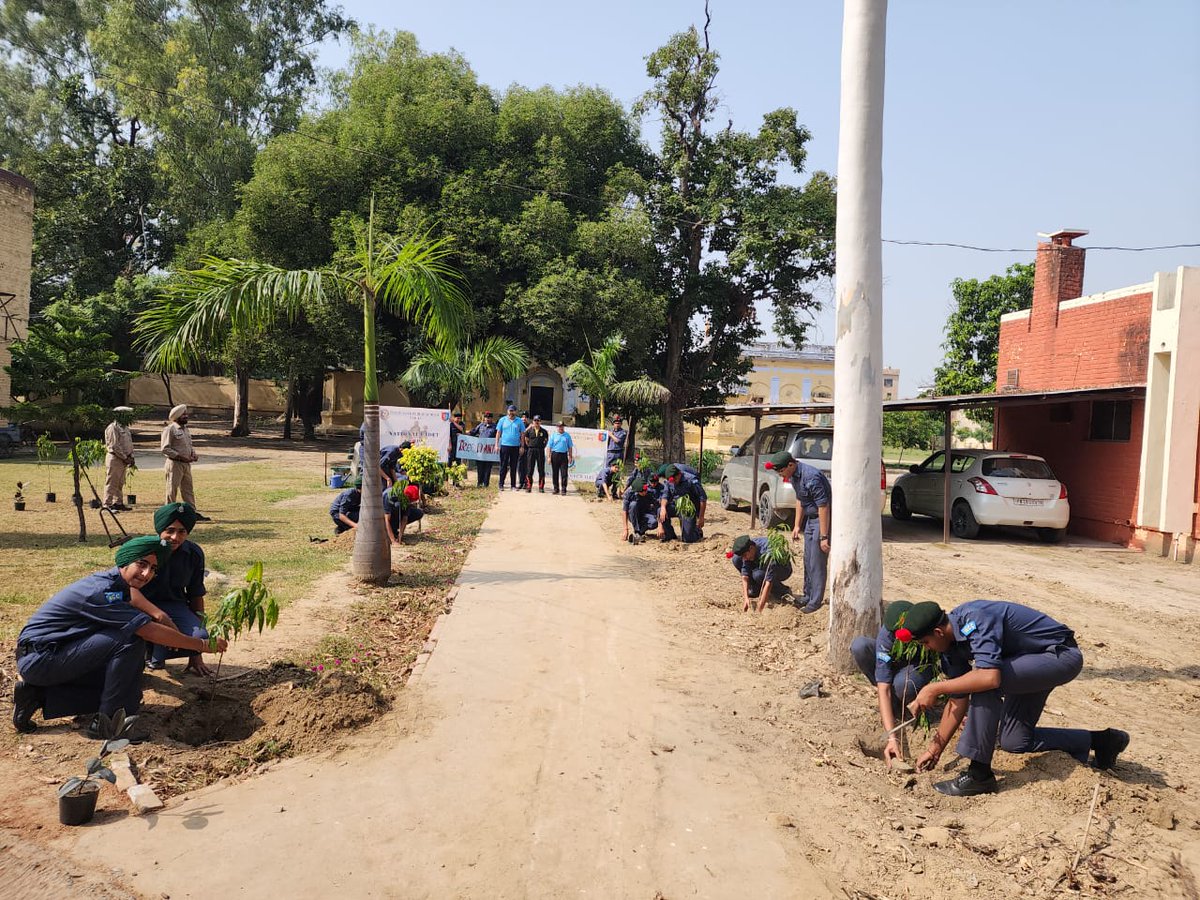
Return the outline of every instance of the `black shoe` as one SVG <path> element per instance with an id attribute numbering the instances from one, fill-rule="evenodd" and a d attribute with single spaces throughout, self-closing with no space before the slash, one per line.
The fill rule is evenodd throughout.
<path id="1" fill-rule="evenodd" d="M 212 521 L 212 518 L 201 514 L 197 514 L 196 520 L 202 522 L 207 522 Z"/>
<path id="2" fill-rule="evenodd" d="M 17 681 L 14 688 L 14 699 L 13 724 L 17 731 L 23 733 L 31 733 L 35 731 L 37 726 L 32 720 L 33 714 L 42 709 L 45 699 L 45 692 L 43 688 L 37 687 L 22 681 Z"/>
<path id="3" fill-rule="evenodd" d="M 122 736 L 132 744 L 139 744 L 149 740 L 149 731 L 139 727 L 131 726 L 129 730 Z M 104 736 L 101 732 L 99 720 L 98 716 L 94 716 L 91 720 L 86 730 L 86 735 L 89 740 L 104 740 Z"/>
<path id="4" fill-rule="evenodd" d="M 642 537 L 637 534 L 631 534 L 631 543 L 637 545 L 642 542 Z"/>
<path id="5" fill-rule="evenodd" d="M 1129 745 L 1130 737 L 1128 733 L 1114 728 L 1109 728 L 1096 734 L 1092 741 L 1094 753 L 1094 759 L 1093 766 L 1098 769 L 1108 769 L 1112 768 L 1118 757 Z"/>
<path id="6" fill-rule="evenodd" d="M 554 496 L 559 494 L 559 491 L 556 487 L 553 491 Z"/>
<path id="7" fill-rule="evenodd" d="M 994 774 L 983 777 L 974 776 L 970 771 L 965 771 L 953 780 L 935 783 L 934 787 L 938 792 L 950 796 L 973 796 L 998 792 L 998 784 Z"/>
<path id="8" fill-rule="evenodd" d="M 801 607 L 801 612 L 805 614 L 810 614 L 815 613 L 822 609 L 823 604 L 819 603 L 815 605 L 808 604 Z"/>

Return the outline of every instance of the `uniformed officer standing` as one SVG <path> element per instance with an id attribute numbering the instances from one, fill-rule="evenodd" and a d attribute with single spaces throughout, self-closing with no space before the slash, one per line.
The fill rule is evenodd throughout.
<path id="1" fill-rule="evenodd" d="M 486 411 L 483 420 L 471 432 L 472 436 L 489 440 L 495 439 L 497 435 L 497 430 L 491 411 Z M 477 460 L 477 486 L 485 487 L 490 485 L 490 478 L 493 465 L 492 461 Z"/>
<path id="2" fill-rule="evenodd" d="M 448 451 L 448 462 L 451 466 L 457 463 L 457 441 L 459 436 L 464 434 L 463 415 L 462 411 L 458 411 L 453 414 L 450 424 L 450 441 Z"/>
<path id="3" fill-rule="evenodd" d="M 659 536 L 664 540 L 674 540 L 676 536 L 671 520 L 671 516 L 678 516 L 680 521 L 680 533 L 683 543 L 694 543 L 703 539 L 703 528 L 707 503 L 707 495 L 698 478 L 692 474 L 695 470 L 678 464 L 666 464 L 658 470 L 666 482 L 660 501 Z M 688 496 L 697 511 L 695 518 L 678 515 L 677 500 L 684 496 Z"/>
<path id="4" fill-rule="evenodd" d="M 790 565 L 764 561 L 770 544 L 766 537 L 751 538 L 747 535 L 739 535 L 732 543 L 731 551 L 727 555 L 743 578 L 743 612 L 749 611 L 753 600 L 758 599 L 757 612 L 763 611 L 773 591 L 778 592 L 778 600 L 790 603 L 791 595 L 784 582 L 794 573 Z"/>
<path id="5" fill-rule="evenodd" d="M 17 730 L 26 734 L 37 729 L 31 717 L 40 709 L 44 720 L 99 712 L 109 716 L 122 709 L 128 714 L 137 713 L 142 697 L 140 682 L 145 655 L 145 640 L 196 652 L 224 652 L 228 645 L 222 638 L 205 641 L 153 621 L 150 614 L 131 606 L 131 599 L 149 583 L 170 552 L 157 535 L 132 538 L 116 550 L 114 568 L 91 574 L 61 590 L 35 611 L 17 637 L 16 666 L 22 680 L 15 685 L 13 723 Z M 88 738 L 99 738 L 98 722 L 94 719 L 88 730 Z"/>
<path id="6" fill-rule="evenodd" d="M 106 472 L 104 505 L 110 509 L 122 511 L 129 509 L 124 502 L 124 490 L 127 469 L 134 466 L 134 448 L 129 425 L 132 420 L 133 408 L 126 406 L 114 407 L 114 419 L 107 427 L 104 434 L 104 442 L 106 450 Z"/>
<path id="7" fill-rule="evenodd" d="M 565 422 L 559 420 L 554 431 L 549 435 L 547 444 L 550 451 L 550 456 L 553 491 L 555 495 L 565 496 L 567 492 L 568 470 L 575 457 L 573 440 L 570 434 L 565 431 Z"/>
<path id="8" fill-rule="evenodd" d="M 802 612 L 813 613 L 823 606 L 827 581 L 828 554 L 830 549 L 831 499 L 831 486 L 826 476 L 819 469 L 804 463 L 798 463 L 788 452 L 780 452 L 773 455 L 766 464 L 766 468 L 773 468 L 781 479 L 790 481 L 796 497 L 796 507 L 792 536 L 793 541 L 800 540 L 803 533 L 805 581 Z"/>
<path id="9" fill-rule="evenodd" d="M 526 435 L 532 424 L 529 413 L 522 411 L 521 418 L 522 432 L 518 456 L 517 471 L 517 488 L 529 491 L 532 474 L 530 468 Z"/>
<path id="10" fill-rule="evenodd" d="M 877 688 L 879 713 L 885 732 L 889 732 L 884 751 L 884 759 L 890 765 L 892 760 L 902 757 L 900 735 L 891 731 L 907 716 L 905 707 L 916 698 L 918 693 L 936 674 L 936 666 L 925 666 L 899 658 L 894 651 L 896 641 L 894 633 L 914 604 L 907 601 L 894 601 L 885 608 L 882 625 L 876 637 L 860 636 L 851 642 L 851 655 L 869 682 Z"/>
<path id="11" fill-rule="evenodd" d="M 509 406 L 505 415 L 496 426 L 499 449 L 499 490 L 504 491 L 506 475 L 509 479 L 511 487 L 516 490 L 523 433 L 525 426 L 517 416 L 515 406 Z"/>
<path id="12" fill-rule="evenodd" d="M 180 404 L 172 408 L 168 416 L 168 422 L 162 431 L 160 439 L 160 449 L 165 457 L 166 503 L 174 503 L 178 495 L 185 502 L 197 507 L 193 487 L 191 466 L 198 458 L 194 450 L 191 435 L 187 428 L 189 419 L 187 405 Z M 207 521 L 206 517 L 200 516 L 199 521 Z"/>
<path id="13" fill-rule="evenodd" d="M 613 414 L 612 419 L 612 426 L 609 431 L 606 455 L 606 463 L 615 460 L 623 460 L 625 456 L 625 451 L 628 433 L 623 426 L 623 420 L 621 414 Z"/>
<path id="14" fill-rule="evenodd" d="M 527 492 L 531 492 L 535 469 L 537 473 L 539 492 L 544 493 L 545 469 L 545 449 L 548 444 L 550 436 L 546 429 L 542 427 L 540 415 L 534 415 L 532 425 L 524 432 L 525 456 L 525 488 Z"/>
<path id="15" fill-rule="evenodd" d="M 1128 733 L 1111 727 L 1101 731 L 1036 727 L 1052 689 L 1072 681 L 1082 670 L 1083 658 L 1071 629 L 1041 612 L 1013 602 L 976 600 L 962 604 L 946 614 L 937 603 L 926 601 L 913 605 L 895 636 L 902 642 L 918 640 L 927 648 L 941 654 L 941 667 L 947 680 L 932 682 L 920 690 L 908 709 L 915 714 L 933 707 L 939 696 L 949 696 L 947 708 L 927 750 L 917 759 L 918 770 L 932 769 L 966 716 L 966 724 L 955 750 L 970 762 L 967 770 L 955 779 L 934 784 L 937 791 L 952 796 L 969 796 L 997 791 L 997 782 L 990 764 L 997 744 L 1009 754 L 1063 750 L 1085 765 L 1091 752 L 1095 768 L 1110 769 L 1129 743 Z"/>
<path id="16" fill-rule="evenodd" d="M 340 534 L 357 527 L 360 512 L 362 477 L 357 477 L 351 482 L 349 487 L 339 493 L 329 508 L 329 512 L 334 524 L 335 534 Z"/>
<path id="17" fill-rule="evenodd" d="M 622 505 L 623 541 L 639 545 L 648 533 L 655 531 L 658 525 L 658 501 L 656 495 L 640 474 L 636 474 L 623 494 Z"/>
<path id="18" fill-rule="evenodd" d="M 163 505 L 154 513 L 154 527 L 160 538 L 171 550 L 168 560 L 155 577 L 143 590 L 143 594 L 156 607 L 169 617 L 171 624 L 183 634 L 207 640 L 208 635 L 202 620 L 205 609 L 205 555 L 203 549 L 189 538 L 198 520 L 195 509 L 185 502 Z M 150 653 L 149 668 L 163 669 L 167 659 L 189 656 L 187 669 L 203 676 L 211 674 L 200 653 L 171 652 L 171 648 L 155 644 Z"/>

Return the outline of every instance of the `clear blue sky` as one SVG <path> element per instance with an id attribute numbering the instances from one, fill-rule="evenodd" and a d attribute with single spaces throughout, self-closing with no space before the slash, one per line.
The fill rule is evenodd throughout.
<path id="1" fill-rule="evenodd" d="M 883 237 L 1034 249 L 1037 232 L 1077 226 L 1091 231 L 1081 245 L 1145 246 L 1200 242 L 1200 4 L 1193 0 L 1056 0 L 1007 0 L 1003 3 L 892 1 L 888 22 Z M 703 19 L 703 0 L 612 0 L 602 5 L 540 0 L 413 3 L 343 0 L 343 9 L 362 24 L 414 32 L 425 51 L 459 50 L 490 87 L 599 84 L 627 105 L 648 87 L 643 59 L 671 34 Z M 722 59 L 718 87 L 725 106 L 717 115 L 746 130 L 756 129 L 764 111 L 791 105 L 812 133 L 808 169 L 836 170 L 842 4 L 829 0 L 712 0 L 711 38 Z M 884 363 L 901 368 L 901 394 L 913 395 L 937 365 L 953 277 L 986 277 L 1033 255 L 884 245 Z M 1091 251 L 1087 259 L 1085 292 L 1092 293 L 1151 280 L 1155 271 L 1200 264 L 1200 249 L 1140 253 Z M 815 317 L 811 341 L 833 343 L 832 286 L 823 287 L 826 308 Z M 346 47 L 325 46 L 320 62 L 333 67 L 345 64 Z M 657 124 L 646 122 L 642 136 L 657 145 Z"/>

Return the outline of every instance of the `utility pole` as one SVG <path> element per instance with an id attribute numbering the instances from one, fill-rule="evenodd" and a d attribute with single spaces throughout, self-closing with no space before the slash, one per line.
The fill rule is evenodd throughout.
<path id="1" fill-rule="evenodd" d="M 856 670 L 848 648 L 855 635 L 874 635 L 880 626 L 882 605 L 882 538 L 878 486 L 882 432 L 882 259 L 881 222 L 884 67 L 887 0 L 844 0 L 836 240 L 836 281 L 835 410 L 836 432 L 832 463 L 831 583 L 829 657 L 836 670 L 847 673 Z"/>

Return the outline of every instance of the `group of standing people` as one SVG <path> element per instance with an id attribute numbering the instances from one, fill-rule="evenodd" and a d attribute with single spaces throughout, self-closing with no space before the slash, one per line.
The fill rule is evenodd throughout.
<path id="1" fill-rule="evenodd" d="M 185 404 L 178 404 L 171 409 L 160 435 L 160 450 L 164 457 L 165 496 L 164 503 L 171 504 L 178 498 L 197 509 L 191 467 L 198 458 L 188 429 L 189 411 Z M 131 426 L 135 410 L 127 406 L 114 407 L 114 418 L 106 428 L 104 435 L 106 476 L 103 503 L 105 508 L 115 511 L 129 511 L 125 501 L 124 488 L 130 471 L 136 469 Z M 197 521 L 209 521 L 208 517 L 197 513 Z"/>
<path id="2" fill-rule="evenodd" d="M 549 452 L 553 494 L 563 496 L 567 493 L 568 473 L 576 458 L 574 442 L 563 421 L 556 422 L 552 430 L 545 429 L 540 415 L 518 414 L 515 406 L 510 405 L 498 422 L 494 420 L 493 413 L 486 411 L 481 422 L 468 432 L 464 429 L 462 412 L 454 413 L 451 424 L 451 463 L 457 458 L 454 452 L 457 436 L 464 434 L 497 442 L 499 454 L 499 491 L 516 490 L 533 491 L 535 477 L 538 492 L 545 493 L 546 457 Z M 477 464 L 477 484 L 482 487 L 490 486 L 494 462 L 479 460 Z"/>

